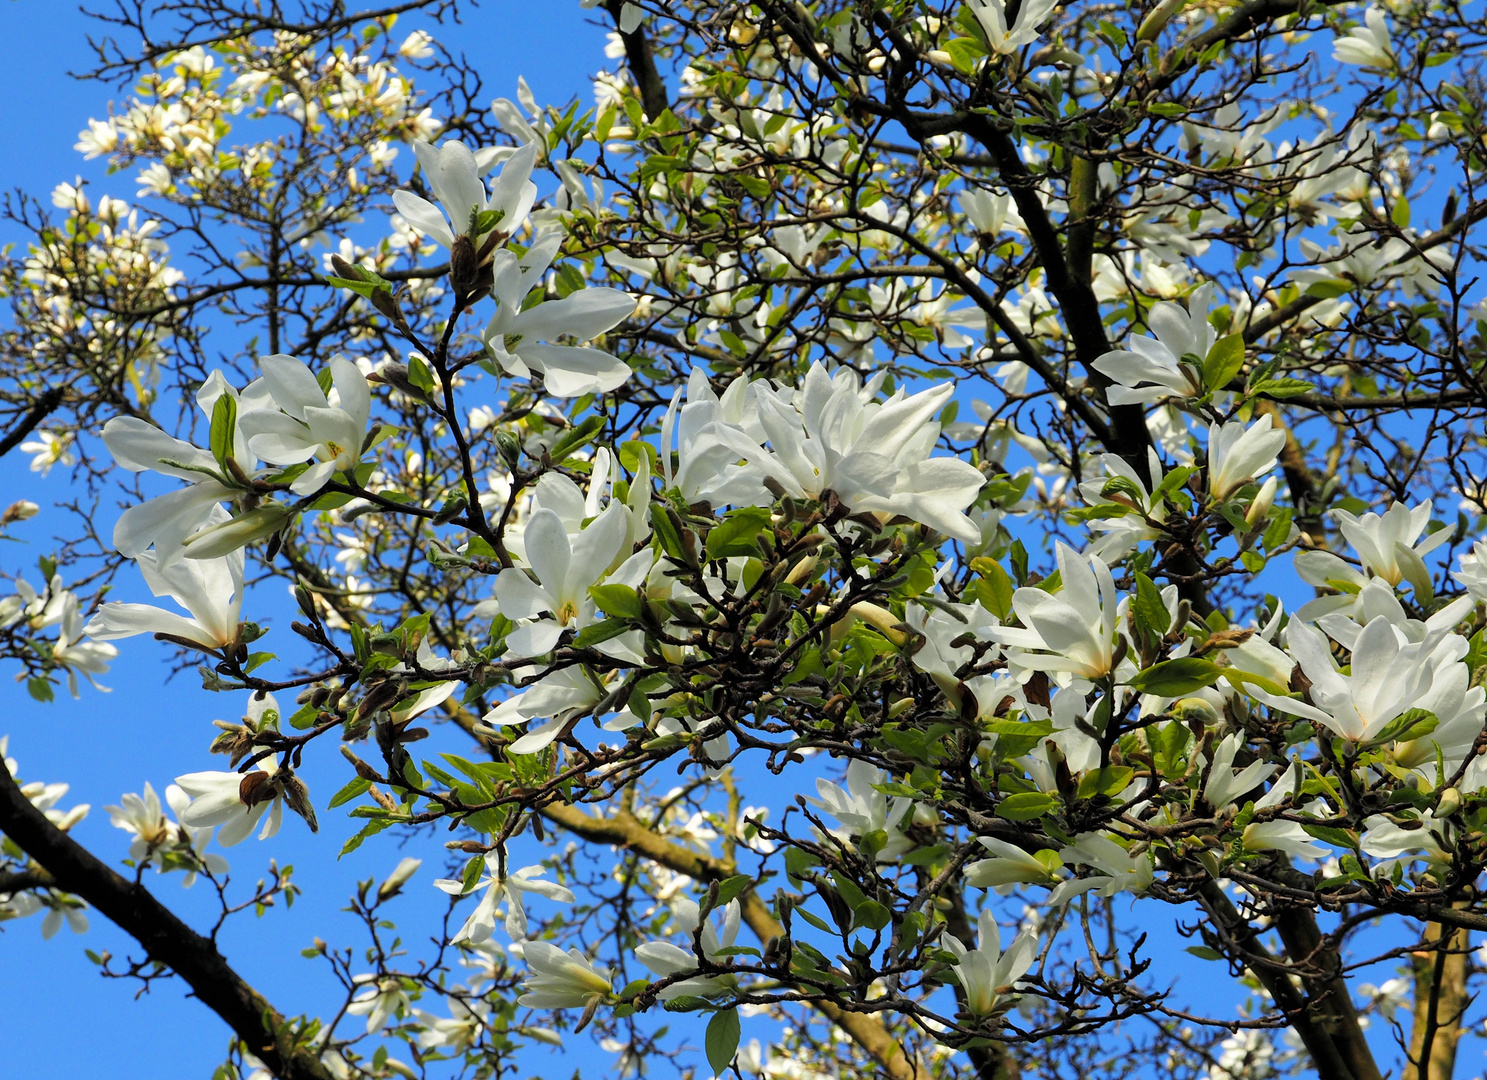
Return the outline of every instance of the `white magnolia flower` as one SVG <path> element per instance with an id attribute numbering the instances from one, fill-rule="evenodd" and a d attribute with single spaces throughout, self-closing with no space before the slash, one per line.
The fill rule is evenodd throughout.
<path id="1" fill-rule="evenodd" d="M 46 431 L 38 431 L 35 438 L 22 443 L 19 448 L 22 452 L 31 454 L 30 470 L 46 476 L 55 464 L 72 465 L 76 459 L 72 449 L 72 436 L 65 434 L 59 435 Z"/>
<path id="2" fill-rule="evenodd" d="M 988 836 L 977 837 L 979 843 L 993 853 L 993 857 L 968 863 L 964 868 L 963 879 L 966 884 L 982 888 L 991 888 L 1020 883 L 1050 884 L 1056 879 L 1049 867 L 1032 853 L 1016 845 Z"/>
<path id="3" fill-rule="evenodd" d="M 1430 691 L 1435 669 L 1424 661 L 1436 640 L 1410 643 L 1382 614 L 1370 620 L 1352 643 L 1351 674 L 1344 675 L 1336 669 L 1326 638 L 1317 629 L 1295 620 L 1287 628 L 1289 652 L 1311 683 L 1311 704 L 1251 686 L 1250 694 L 1271 707 L 1291 715 L 1313 720 L 1345 739 L 1362 742 L 1375 736 L 1390 722 L 1417 704 Z"/>
<path id="4" fill-rule="evenodd" d="M 1246 826 L 1242 834 L 1242 847 L 1248 851 L 1278 851 L 1292 857 L 1314 860 L 1329 855 L 1329 849 L 1313 840 L 1301 824 L 1293 821 L 1276 820 L 1265 822 L 1253 822 Z"/>
<path id="5" fill-rule="evenodd" d="M 480 174 L 495 158 L 489 151 L 479 155 L 453 139 L 436 148 L 426 142 L 414 141 L 414 151 L 430 189 L 444 211 L 409 191 L 397 190 L 393 197 L 398 212 L 414 228 L 452 249 L 456 235 L 468 235 L 478 251 L 494 232 L 510 237 L 525 221 L 537 196 L 537 187 L 529 178 L 536 161 L 536 144 L 524 146 L 509 157 L 489 194 Z M 488 213 L 492 217 L 482 224 L 477 220 Z"/>
<path id="6" fill-rule="evenodd" d="M 272 837 L 281 827 L 283 806 L 287 802 L 315 832 L 319 829 L 305 784 L 289 770 L 279 769 L 272 756 L 256 763 L 256 767 L 244 773 L 207 771 L 177 777 L 177 782 L 192 801 L 177 814 L 182 824 L 195 827 L 222 826 L 217 838 L 223 847 L 232 846 L 244 839 L 266 814 L 268 818 L 259 834 L 260 840 Z M 247 714 L 249 726 L 259 729 L 274 722 L 272 714 L 281 714 L 273 694 L 250 693 Z"/>
<path id="7" fill-rule="evenodd" d="M 1098 556 L 1083 556 L 1059 541 L 1055 550 L 1062 588 L 1055 595 L 1036 588 L 1020 588 L 1013 594 L 1013 607 L 1025 628 L 1001 627 L 986 631 L 989 637 L 1009 647 L 1009 660 L 1023 669 L 1070 673 L 1080 678 L 1097 679 L 1110 673 L 1114 665 L 1114 651 L 1119 601 L 1109 569 Z"/>
<path id="8" fill-rule="evenodd" d="M 1156 875 L 1151 857 L 1145 853 L 1132 855 L 1119 843 L 1103 833 L 1086 833 L 1076 837 L 1075 842 L 1061 849 L 1060 855 L 1065 864 L 1088 866 L 1097 872 L 1092 876 L 1064 881 L 1049 894 L 1048 906 L 1055 907 L 1082 893 L 1093 891 L 1102 896 L 1112 896 L 1119 892 L 1143 893 L 1152 883 Z"/>
<path id="9" fill-rule="evenodd" d="M 1119 559 L 1138 543 L 1160 538 L 1161 531 L 1148 525 L 1147 520 L 1163 521 L 1168 513 L 1164 498 L 1153 498 L 1151 492 L 1160 485 L 1164 475 L 1160 457 L 1154 447 L 1147 447 L 1150 486 L 1131 465 L 1117 454 L 1103 454 L 1099 460 L 1106 477 L 1080 482 L 1079 493 L 1088 505 L 1112 508 L 1136 506 L 1140 513 L 1120 513 L 1116 516 L 1092 518 L 1086 525 L 1094 535 L 1085 554 L 1097 556 L 1108 564 Z"/>
<path id="10" fill-rule="evenodd" d="M 502 878 L 499 856 L 493 851 L 484 857 L 489 876 L 481 878 L 471 889 L 486 886 L 486 891 L 477 907 L 450 942 L 455 943 L 463 941 L 478 944 L 488 939 L 494 930 L 496 912 L 502 901 L 506 903 L 505 930 L 513 941 L 521 941 L 527 937 L 528 924 L 523 901 L 524 894 L 530 892 L 563 903 L 572 903 L 576 897 L 570 890 L 555 882 L 538 880 L 546 871 L 542 865 L 526 866 Z M 450 895 L 460 896 L 465 892 L 462 881 L 451 879 L 438 879 L 432 884 Z"/>
<path id="11" fill-rule="evenodd" d="M 1234 733 L 1223 739 L 1215 749 L 1208 779 L 1204 787 L 1204 798 L 1216 810 L 1221 810 L 1274 775 L 1280 766 L 1257 760 L 1237 772 L 1232 767 L 1234 757 L 1245 741 L 1240 733 Z"/>
<path id="12" fill-rule="evenodd" d="M 390 875 L 379 885 L 377 895 L 380 900 L 386 900 L 400 892 L 403 885 L 415 874 L 422 864 L 422 860 L 410 857 L 401 859 Z"/>
<path id="13" fill-rule="evenodd" d="M 1433 504 L 1428 500 L 1411 509 L 1396 501 L 1382 516 L 1371 511 L 1358 518 L 1344 510 L 1334 510 L 1332 514 L 1344 536 L 1359 556 L 1365 570 L 1381 578 L 1391 586 L 1397 586 L 1406 579 L 1413 585 L 1417 594 L 1427 599 L 1433 596 L 1430 573 L 1422 558 L 1450 538 L 1453 530 L 1444 528 L 1420 538 L 1431 519 Z"/>
<path id="14" fill-rule="evenodd" d="M 531 291 L 540 287 L 562 240 L 562 233 L 555 230 L 541 235 L 521 257 L 506 249 L 495 253 L 492 262 L 492 295 L 498 307 L 480 336 L 491 359 L 504 370 L 518 377 L 531 378 L 534 372 L 542 376 L 544 387 L 555 396 L 568 397 L 613 391 L 630 377 L 632 371 L 624 361 L 604 351 L 590 347 L 550 343 L 561 337 L 588 342 L 614 327 L 635 311 L 635 300 L 623 290 L 607 288 L 584 288 L 559 299 L 528 306 L 524 302 Z"/>
<path id="15" fill-rule="evenodd" d="M 1199 364 L 1206 358 L 1216 339 L 1216 334 L 1207 317 L 1212 291 L 1212 285 L 1204 284 L 1190 295 L 1187 310 L 1175 302 L 1163 301 L 1152 306 L 1146 321 L 1155 336 L 1131 336 L 1129 350 L 1118 350 L 1106 353 L 1094 361 L 1095 368 L 1118 384 L 1106 390 L 1110 405 L 1147 404 L 1168 397 L 1190 398 L 1200 396 L 1204 391 L 1201 375 L 1191 360 L 1184 362 L 1183 356 L 1196 357 Z"/>
<path id="16" fill-rule="evenodd" d="M 741 922 L 741 909 L 738 900 L 731 901 L 724 909 L 720 926 L 712 919 L 700 924 L 700 906 L 687 897 L 677 897 L 670 904 L 677 933 L 687 940 L 689 947 L 684 948 L 667 941 L 646 942 L 635 949 L 635 955 L 654 975 L 664 977 L 697 970 L 698 958 L 690 946 L 695 934 L 701 945 L 703 956 L 709 961 L 723 963 L 725 958 L 718 957 L 720 950 L 733 947 Z M 663 1001 L 686 995 L 712 997 L 726 992 L 734 980 L 729 976 L 699 976 L 673 982 L 662 989 L 659 996 Z"/>
<path id="17" fill-rule="evenodd" d="M 833 831 L 839 838 L 850 841 L 857 840 L 871 832 L 884 831 L 889 839 L 877 856 L 879 862 L 893 862 L 914 848 L 914 842 L 901 832 L 901 824 L 914 805 L 911 799 L 899 795 L 892 799 L 875 788 L 889 781 L 886 773 L 864 761 L 853 759 L 847 767 L 847 789 L 824 779 L 817 779 L 816 786 L 820 798 L 807 798 L 808 802 L 837 819 L 842 828 Z"/>
<path id="18" fill-rule="evenodd" d="M 573 665 L 552 671 L 487 712 L 483 718 L 486 733 L 494 733 L 494 729 L 502 725 L 515 725 L 541 718 L 547 722 L 533 727 L 509 746 L 508 753 L 531 754 L 540 752 L 555 740 L 574 714 L 591 708 L 610 693 L 583 665 Z M 618 729 L 623 730 L 641 722 L 633 713 L 625 711 L 619 714 Z M 516 673 L 519 677 L 524 673 L 520 669 Z"/>
<path id="19" fill-rule="evenodd" d="M 762 476 L 768 476 L 796 498 L 817 499 L 830 489 L 850 510 L 887 516 L 902 515 L 968 544 L 981 541 L 981 528 L 965 512 L 977 496 L 985 478 L 971 463 L 952 457 L 930 457 L 941 428 L 933 418 L 954 394 L 949 383 L 910 395 L 902 388 L 884 403 L 872 402 L 850 368 L 829 376 L 821 363 L 814 363 L 798 392 L 776 390 L 757 382 L 753 388 L 761 425 L 770 443 L 767 451 L 743 429 L 717 423 L 713 432 Z"/>
<path id="20" fill-rule="evenodd" d="M 113 825 L 134 836 L 128 856 L 140 864 L 154 864 L 161 873 L 166 869 L 165 854 L 181 845 L 189 848 L 194 859 L 213 875 L 220 875 L 228 869 L 227 861 L 217 854 L 205 854 L 202 850 L 212 834 L 210 828 L 192 828 L 169 820 L 153 787 L 146 781 L 143 796 L 129 793 L 122 796 L 120 806 L 105 806 Z M 166 804 L 178 818 L 189 805 L 189 797 L 182 788 L 172 783 L 165 790 Z M 195 881 L 195 871 L 189 871 L 183 885 L 188 887 Z"/>
<path id="21" fill-rule="evenodd" d="M 218 505 L 241 494 L 210 452 L 173 437 L 136 417 L 116 417 L 103 426 L 103 440 L 118 465 L 133 472 L 152 471 L 187 481 L 190 486 L 172 491 L 127 509 L 116 523 L 113 539 L 118 552 L 132 558 L 153 545 L 161 564 L 175 560 L 185 540 L 207 522 Z M 212 419 L 217 401 L 225 394 L 235 399 L 237 419 L 231 442 L 231 455 L 243 471 L 252 477 L 258 465 L 249 447 L 243 420 L 274 408 L 264 381 L 259 379 L 241 392 L 230 386 L 219 372 L 212 372 L 196 395 L 197 405 L 208 420 Z"/>
<path id="22" fill-rule="evenodd" d="M 501 571 L 495 585 L 498 610 L 510 620 L 536 619 L 515 629 L 506 639 L 513 655 L 526 657 L 546 655 L 557 643 L 565 627 L 580 628 L 594 620 L 596 608 L 587 591 L 605 577 L 620 552 L 629 531 L 625 506 L 614 500 L 572 540 L 557 513 L 544 507 L 533 511 L 523 535 L 524 556 L 538 579 L 535 583 L 525 571 L 511 566 Z"/>
<path id="23" fill-rule="evenodd" d="M 408 35 L 399 47 L 398 51 L 400 55 L 408 59 L 425 59 L 434 55 L 433 43 L 434 39 L 428 32 L 421 30 L 415 30 Z"/>
<path id="24" fill-rule="evenodd" d="M 1285 432 L 1274 427 L 1272 417 L 1268 413 L 1247 427 L 1239 421 L 1210 425 L 1208 448 L 1208 486 L 1210 496 L 1216 501 L 1221 501 L 1249 482 L 1258 479 L 1275 467 L 1280 452 L 1285 443 Z"/>
<path id="25" fill-rule="evenodd" d="M 1383 10 L 1376 6 L 1370 6 L 1364 16 L 1364 25 L 1352 28 L 1346 35 L 1334 39 L 1333 59 L 1342 63 L 1387 70 L 1396 65 L 1389 22 Z"/>
<path id="26" fill-rule="evenodd" d="M 190 618 L 150 605 L 120 602 L 105 602 L 83 631 L 98 641 L 119 639 L 145 633 L 167 635 L 171 638 L 194 643 L 207 650 L 219 649 L 237 642 L 243 587 L 244 555 L 241 549 L 219 559 L 184 559 L 161 565 L 157 554 L 146 551 L 134 556 L 137 566 L 154 596 L 169 596 L 190 612 Z M 223 521 L 228 519 L 225 511 L 215 508 Z"/>
<path id="27" fill-rule="evenodd" d="M 1452 575 L 1468 592 L 1472 597 L 1479 601 L 1487 600 L 1487 541 L 1477 541 L 1470 552 L 1463 553 L 1460 557 L 1460 570 Z"/>
<path id="28" fill-rule="evenodd" d="M 737 455 L 718 433 L 733 427 L 743 431 L 753 442 L 761 444 L 768 439 L 753 403 L 753 384 L 745 377 L 734 378 L 720 396 L 714 392 L 703 368 L 693 367 L 684 388 L 678 386 L 662 421 L 660 437 L 660 461 L 666 488 L 677 487 L 689 501 L 706 498 L 718 505 L 763 504 L 769 497 L 756 470 L 737 464 Z"/>
<path id="29" fill-rule="evenodd" d="M 266 388 L 282 412 L 256 412 L 244 418 L 244 425 L 253 431 L 248 441 L 251 450 L 266 461 L 281 467 L 311 461 L 315 462 L 291 483 L 291 491 L 299 495 L 314 494 L 337 472 L 354 470 L 359 463 L 370 413 L 370 388 L 358 365 L 341 357 L 332 358 L 330 366 L 338 404 L 332 405 L 309 367 L 294 357 L 279 354 L 260 357 Z"/>
<path id="30" fill-rule="evenodd" d="M 244 839 L 267 813 L 267 820 L 257 838 L 268 839 L 277 833 L 282 823 L 283 795 L 267 782 L 246 781 L 248 777 L 259 775 L 273 776 L 272 758 L 257 764 L 257 768 L 246 773 L 208 771 L 186 774 L 175 779 L 191 800 L 179 816 L 182 823 L 195 827 L 222 826 L 216 839 L 225 847 L 234 845 Z M 249 789 L 249 798 L 258 799 L 251 803 L 244 801 L 244 787 Z"/>
<path id="31" fill-rule="evenodd" d="M 39 898 L 48 911 L 42 922 L 41 932 L 44 939 L 49 940 L 60 930 L 64 922 L 74 934 L 85 934 L 89 928 L 89 921 L 83 909 L 83 902 L 75 897 L 52 891 Z"/>
<path id="32" fill-rule="evenodd" d="M 75 593 L 65 593 L 57 640 L 52 647 L 52 659 L 66 669 L 69 691 L 74 698 L 79 696 L 77 675 L 82 674 L 95 689 L 107 692 L 107 688 L 100 686 L 93 677 L 108 673 L 110 662 L 118 655 L 116 647 L 106 643 L 81 640 L 85 634 L 79 610 L 79 604 Z"/>
<path id="33" fill-rule="evenodd" d="M 1027 930 L 1019 934 L 1004 953 L 1000 946 L 1000 932 L 994 912 L 988 909 L 981 912 L 978 918 L 978 946 L 970 950 L 952 935 L 946 935 L 943 940 L 946 948 L 958 958 L 952 971 L 964 990 L 966 1011 L 978 1016 L 991 1016 L 1003 1010 L 1016 997 L 1010 997 L 1018 980 L 1029 970 L 1037 953 L 1037 937 Z"/>
<path id="34" fill-rule="evenodd" d="M 416 1038 L 420 1049 L 442 1049 L 452 1054 L 461 1054 L 469 1050 L 476 1044 L 487 1027 L 491 1007 L 486 1001 L 477 998 L 468 1001 L 452 996 L 446 998 L 451 1015 L 446 1018 L 415 1009 L 413 1015 L 423 1029 Z"/>
<path id="35" fill-rule="evenodd" d="M 1414 828 L 1406 828 L 1382 814 L 1371 816 L 1364 821 L 1365 830 L 1360 839 L 1360 847 L 1367 854 L 1376 858 L 1394 858 L 1419 852 L 1432 862 L 1446 864 L 1451 861 L 1453 844 L 1449 837 L 1449 826 L 1447 822 L 1437 820 L 1431 810 L 1423 810 Z"/>
<path id="36" fill-rule="evenodd" d="M 532 1008 L 585 1008 L 609 995 L 613 979 L 610 969 L 595 966 L 576 948 L 565 951 L 549 943 L 541 941 L 527 941 L 522 944 L 522 954 L 530 972 L 524 984 L 525 993 L 517 1000 L 520 1005 Z"/>
<path id="37" fill-rule="evenodd" d="M 1057 8 L 1057 0 L 1025 0 L 1010 28 L 1006 20 L 1006 6 L 1003 0 L 966 0 L 968 7 L 983 29 L 993 52 L 1000 55 L 1010 54 L 1038 40 L 1038 29 Z"/>
<path id="38" fill-rule="evenodd" d="M 968 188 L 960 193 L 959 198 L 962 211 L 980 238 L 995 238 L 1005 230 L 1021 233 L 1025 231 L 1025 226 L 1009 193 L 995 193 L 977 188 Z M 1025 374 L 1025 365 L 1020 365 Z"/>
<path id="39" fill-rule="evenodd" d="M 353 1015 L 363 1015 L 367 1017 L 367 1034 L 381 1030 L 388 1020 L 405 1016 L 409 1008 L 409 1000 L 400 979 L 393 977 L 378 979 L 374 974 L 363 974 L 353 977 L 353 983 L 366 987 L 346 1008 L 346 1012 Z"/>

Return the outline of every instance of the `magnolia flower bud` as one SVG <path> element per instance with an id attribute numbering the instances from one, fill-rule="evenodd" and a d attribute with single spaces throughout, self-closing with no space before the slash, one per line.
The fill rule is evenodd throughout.
<path id="1" fill-rule="evenodd" d="M 1454 787 L 1448 787 L 1441 792 L 1435 812 L 1435 818 L 1445 818 L 1453 815 L 1461 808 L 1462 800 L 1459 790 Z"/>
<path id="2" fill-rule="evenodd" d="M 396 895 L 422 864 L 420 859 L 408 857 L 401 860 L 394 870 L 380 885 L 377 892 L 378 899 L 384 901 Z"/>
<path id="3" fill-rule="evenodd" d="M 19 500 L 7 507 L 0 515 L 0 527 L 18 521 L 27 520 L 35 516 L 39 511 L 39 504 L 26 500 Z"/>
<path id="4" fill-rule="evenodd" d="M 1201 697 L 1186 697 L 1175 702 L 1170 711 L 1174 718 L 1185 723 L 1198 723 L 1206 728 L 1219 723 L 1221 718 L 1213 704 Z"/>
<path id="5" fill-rule="evenodd" d="M 1265 481 L 1246 512 L 1245 517 L 1246 525 L 1253 529 L 1266 519 L 1274 505 L 1275 497 L 1278 486 L 1278 477 L 1272 476 Z"/>
<path id="6" fill-rule="evenodd" d="M 183 546 L 184 557 L 195 559 L 213 559 L 225 556 L 256 541 L 280 532 L 294 518 L 288 509 L 276 503 L 268 503 L 228 521 L 200 529 L 186 540 Z"/>
<path id="7" fill-rule="evenodd" d="M 1154 41 L 1171 18 L 1187 4 L 1188 0 L 1163 0 L 1145 17 L 1138 27 L 1135 40 L 1142 42 Z"/>
<path id="8" fill-rule="evenodd" d="M 286 804 L 304 819 L 312 832 L 318 832 L 318 823 L 315 811 L 310 799 L 307 787 L 292 773 L 285 770 L 276 775 L 275 782 L 283 794 Z"/>
<path id="9" fill-rule="evenodd" d="M 474 291 L 479 277 L 479 258 L 473 243 L 468 235 L 461 235 L 455 238 L 450 254 L 450 283 L 457 297 L 465 297 Z"/>

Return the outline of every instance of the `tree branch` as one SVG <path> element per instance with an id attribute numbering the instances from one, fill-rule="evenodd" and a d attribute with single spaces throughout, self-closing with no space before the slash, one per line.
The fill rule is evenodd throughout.
<path id="1" fill-rule="evenodd" d="M 0 458 L 15 447 L 60 405 L 65 393 L 65 387 L 55 386 L 50 388 L 20 417 L 15 426 L 0 439 Z"/>
<path id="2" fill-rule="evenodd" d="M 625 50 L 627 63 L 640 91 L 643 108 L 647 119 L 654 121 L 669 108 L 669 97 L 665 84 L 658 71 L 649 42 L 641 25 L 629 33 L 619 30 L 622 11 L 625 5 L 623 0 L 607 0 L 605 8 L 615 20 L 615 24 Z"/>
<path id="3" fill-rule="evenodd" d="M 285 1080 L 331 1080 L 331 1075 L 314 1051 L 294 1041 L 288 1021 L 230 967 L 212 941 L 196 933 L 140 885 L 128 881 L 55 826 L 22 793 L 4 763 L 0 759 L 0 830 L 50 874 L 56 887 L 83 898 L 142 945 L 150 959 L 167 966 L 186 982 L 199 1000 L 223 1019 L 275 1076 Z"/>

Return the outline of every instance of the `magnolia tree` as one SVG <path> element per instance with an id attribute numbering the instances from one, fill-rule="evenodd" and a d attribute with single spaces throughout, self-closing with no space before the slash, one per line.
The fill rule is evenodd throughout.
<path id="1" fill-rule="evenodd" d="M 455 0 L 412 0 L 382 9 L 189 0 L 106 13 L 93 74 L 125 94 L 78 139 L 114 178 L 6 204 L 31 240 L 6 256 L 0 448 L 52 473 L 55 549 L 0 599 L 0 653 L 40 700 L 127 663 L 196 668 L 221 703 L 199 718 L 198 767 L 161 791 L 121 774 L 116 847 L 84 851 L 61 784 L 0 768 L 0 915 L 83 932 L 94 912 L 138 939 L 140 957 L 104 973 L 150 983 L 171 972 L 237 1033 L 219 1077 L 494 1076 L 521 1073 L 552 1042 L 625 1075 L 918 1078 L 1119 1075 L 1445 1080 L 1474 1026 L 1487 859 L 1487 495 L 1487 318 L 1481 274 L 1487 38 L 1480 5 L 1438 0 L 1172 0 L 1128 6 L 1046 0 L 583 0 L 613 32 L 589 101 L 492 100 L 461 53 Z M 308 830 L 325 855 L 383 847 L 390 875 L 351 898 L 366 939 L 316 942 L 304 963 L 329 965 L 346 992 L 311 1016 L 283 1016 L 167 906 L 172 885 L 216 889 L 224 919 L 296 892 L 282 870 L 244 892 L 220 849 L 255 866 L 289 830 Z M 443 922 L 404 922 L 399 894 L 447 892 Z M 1219 979 L 1196 994 L 1166 970 L 1182 947 Z M 0 521 L 13 536 L 40 507 L 17 502 Z M 267 917 L 253 932 L 292 958 Z"/>

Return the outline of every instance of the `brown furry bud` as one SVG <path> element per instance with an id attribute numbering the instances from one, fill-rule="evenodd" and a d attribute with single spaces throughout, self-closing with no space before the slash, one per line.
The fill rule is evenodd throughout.
<path id="1" fill-rule="evenodd" d="M 479 278 L 479 257 L 473 243 L 467 234 L 456 237 L 450 253 L 450 281 L 456 296 L 462 298 L 474 291 Z"/>

